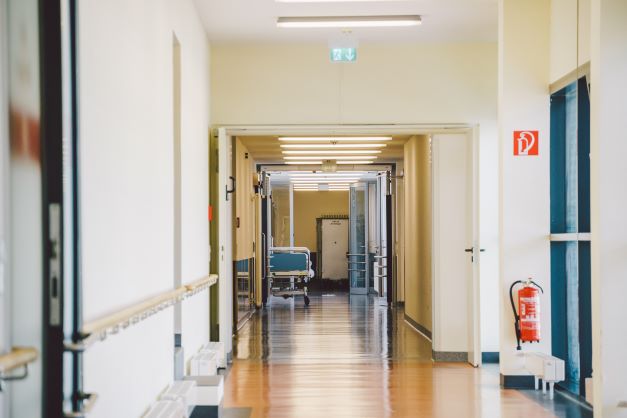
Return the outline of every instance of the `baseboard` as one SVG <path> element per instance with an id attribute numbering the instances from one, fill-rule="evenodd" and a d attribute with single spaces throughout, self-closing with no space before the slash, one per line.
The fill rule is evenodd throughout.
<path id="1" fill-rule="evenodd" d="M 508 375 L 500 374 L 500 383 L 502 388 L 507 389 L 534 389 L 535 385 L 534 376 L 530 375 Z"/>
<path id="2" fill-rule="evenodd" d="M 498 352 L 482 352 L 482 363 L 489 363 L 498 364 L 500 361 L 500 353 Z"/>
<path id="3" fill-rule="evenodd" d="M 444 352 L 432 350 L 432 357 L 435 362 L 468 362 L 468 352 Z"/>
<path id="4" fill-rule="evenodd" d="M 405 313 L 404 318 L 412 327 L 413 327 L 419 332 L 429 339 L 430 341 L 432 338 L 432 332 L 425 327 L 415 321 L 410 317 L 406 314 Z"/>

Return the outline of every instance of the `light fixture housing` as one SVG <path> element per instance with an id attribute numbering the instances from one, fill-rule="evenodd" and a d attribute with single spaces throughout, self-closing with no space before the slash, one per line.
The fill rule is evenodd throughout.
<path id="1" fill-rule="evenodd" d="M 325 156 L 327 155 L 322 156 L 316 155 L 318 156 L 284 156 L 283 159 L 286 160 L 300 160 L 304 161 L 309 160 L 373 160 L 378 158 L 377 156 L 359 155 L 356 156 L 352 155 L 339 155 Z"/>
<path id="2" fill-rule="evenodd" d="M 284 144 L 280 145 L 281 148 L 288 149 L 358 149 L 362 148 L 373 149 L 384 148 L 388 145 L 373 143 L 341 144 Z"/>
<path id="3" fill-rule="evenodd" d="M 370 142 L 391 141 L 393 137 L 387 136 L 381 137 L 278 137 L 279 141 L 290 142 Z"/>
<path id="4" fill-rule="evenodd" d="M 417 15 L 384 15 L 380 16 L 330 16 L 308 17 L 279 17 L 277 20 L 277 27 L 282 28 L 356 28 L 379 27 L 406 27 L 417 26 L 421 24 L 421 16 Z"/>
<path id="5" fill-rule="evenodd" d="M 318 154 L 335 154 L 339 155 L 341 154 L 364 155 L 379 154 L 383 151 L 379 150 L 284 150 L 281 152 L 285 155 L 295 155 Z"/>

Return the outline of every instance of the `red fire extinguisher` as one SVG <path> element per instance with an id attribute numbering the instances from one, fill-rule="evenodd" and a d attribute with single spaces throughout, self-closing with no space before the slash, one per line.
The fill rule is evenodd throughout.
<path id="1" fill-rule="evenodd" d="M 525 281 L 519 280 L 514 282 L 510 287 L 510 300 L 515 319 L 515 329 L 517 341 L 517 350 L 521 350 L 521 342 L 539 342 L 541 338 L 540 329 L 540 320 L 541 316 L 540 303 L 540 292 L 544 293 L 542 287 L 529 278 Z M 514 302 L 513 289 L 518 284 L 524 285 L 518 292 L 518 311 Z"/>

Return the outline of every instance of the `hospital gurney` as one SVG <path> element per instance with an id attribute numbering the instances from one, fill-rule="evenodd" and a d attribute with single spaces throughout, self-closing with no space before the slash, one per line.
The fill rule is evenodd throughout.
<path id="1" fill-rule="evenodd" d="M 311 258 L 309 249 L 305 247 L 271 247 L 269 252 L 268 273 L 270 292 L 272 296 L 280 296 L 286 298 L 303 295 L 305 306 L 309 305 L 308 289 L 306 285 L 315 274 L 311 268 Z"/>

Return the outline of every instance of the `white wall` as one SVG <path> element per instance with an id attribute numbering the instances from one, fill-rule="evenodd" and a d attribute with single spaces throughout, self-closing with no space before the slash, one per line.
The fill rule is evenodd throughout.
<path id="1" fill-rule="evenodd" d="M 264 124 L 459 123 L 478 124 L 480 133 L 481 221 L 481 245 L 487 250 L 482 256 L 482 277 L 489 283 L 496 283 L 498 274 L 498 155 L 496 122 L 497 72 L 497 51 L 495 43 L 431 44 L 361 44 L 358 63 L 346 64 L 329 63 L 327 45 L 305 44 L 225 44 L 212 45 L 212 120 L 214 124 Z M 482 286 L 482 298 L 494 307 L 482 316 L 484 329 L 498 329 L 498 324 L 489 319 L 495 318 L 497 287 Z M 483 351 L 496 351 L 498 347 L 498 332 L 483 335 Z"/>
<path id="2" fill-rule="evenodd" d="M 183 282 L 191 281 L 208 274 L 208 205 L 209 51 L 208 42 L 191 0 L 91 1 L 83 0 L 79 6 L 81 167 L 84 315 L 86 320 L 94 319 L 173 287 L 173 168 L 172 47 L 174 33 L 181 44 L 182 66 L 182 200 Z M 85 355 L 85 389 L 100 395 L 93 417 L 138 417 L 173 378 L 173 311 L 167 310 L 95 347 Z M 183 303 L 183 340 L 188 356 L 208 339 L 208 296 L 204 292 Z"/>
<path id="3" fill-rule="evenodd" d="M 627 292 L 627 256 L 627 223 L 624 215 L 627 210 L 627 196 L 625 192 L 625 167 L 627 120 L 624 115 L 627 100 L 627 85 L 624 80 L 627 69 L 627 24 L 627 2 L 620 0 L 592 0 L 592 37 L 591 145 L 592 294 L 594 405 L 595 415 L 610 418 L 627 416 L 627 409 L 617 409 L 618 402 L 627 401 L 627 364 L 625 357 L 627 311 L 625 307 L 624 297 Z"/>
<path id="4" fill-rule="evenodd" d="M 513 315 L 509 303 L 509 286 L 514 281 L 532 277 L 546 290 L 542 298 L 542 340 L 540 344 L 526 345 L 524 349 L 551 353 L 550 266 L 550 249 L 548 237 L 550 232 L 550 215 L 549 100 L 548 92 L 549 76 L 549 3 L 543 0 L 499 0 L 499 138 L 500 160 L 499 176 L 500 180 L 500 286 L 501 314 L 500 356 L 501 373 L 507 375 L 524 374 L 521 357 L 516 356 L 516 343 L 513 325 Z M 540 155 L 536 157 L 513 157 L 513 130 L 539 130 L 540 140 Z M 520 29 L 528 26 L 529 22 L 533 22 L 533 29 L 520 36 Z"/>
<path id="5" fill-rule="evenodd" d="M 551 0 L 550 53 L 550 82 L 553 83 L 576 69 L 580 66 L 590 61 L 590 0 Z"/>

